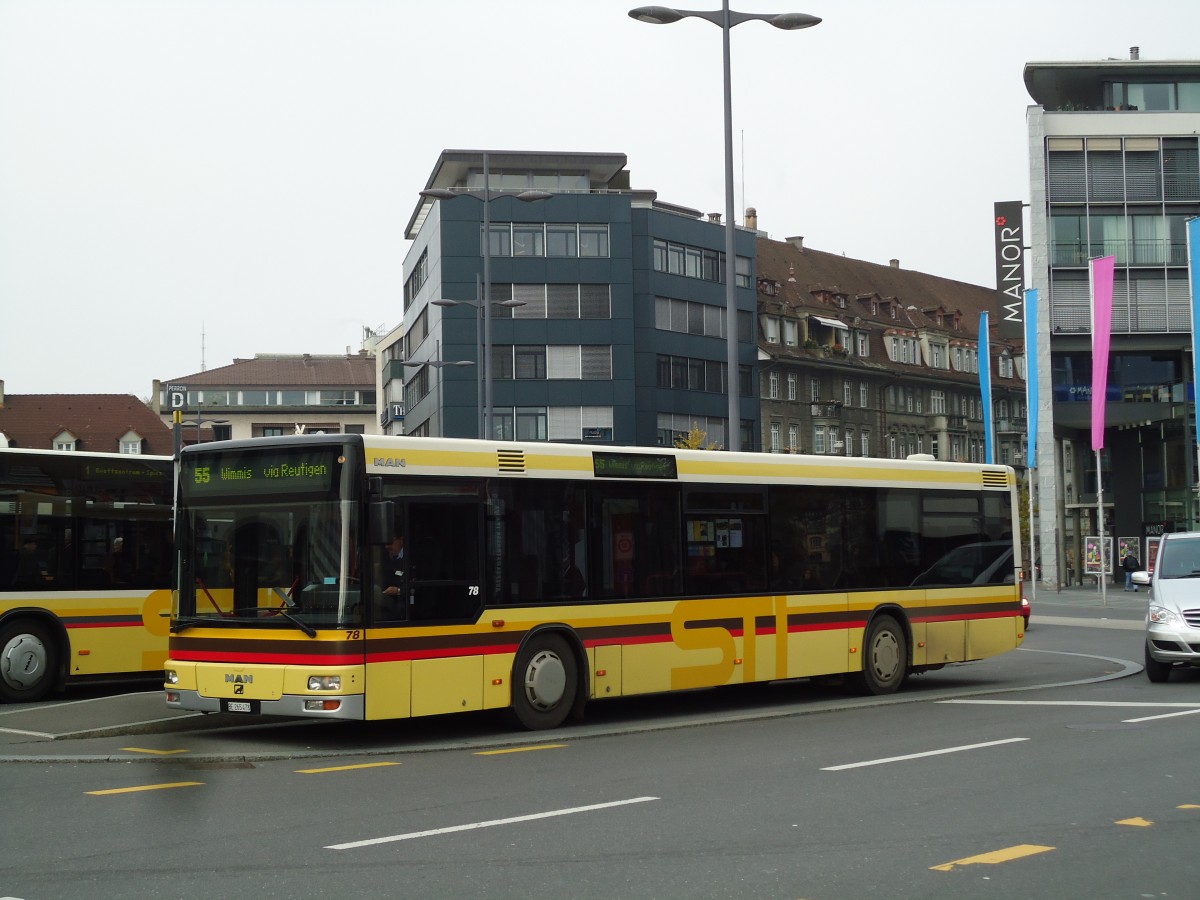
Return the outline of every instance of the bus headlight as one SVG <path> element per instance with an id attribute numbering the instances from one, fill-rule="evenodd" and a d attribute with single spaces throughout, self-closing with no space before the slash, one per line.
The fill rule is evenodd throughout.
<path id="1" fill-rule="evenodd" d="M 169 685 L 177 685 L 179 682 L 179 677 L 176 670 L 167 669 L 164 674 L 165 676 L 165 683 Z"/>
<path id="2" fill-rule="evenodd" d="M 341 679 L 340 675 L 310 675 L 308 679 L 308 690 L 313 691 L 341 691 Z"/>

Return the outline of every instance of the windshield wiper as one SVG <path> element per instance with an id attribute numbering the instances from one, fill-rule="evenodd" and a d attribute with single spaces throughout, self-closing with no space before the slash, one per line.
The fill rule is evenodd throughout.
<path id="1" fill-rule="evenodd" d="M 316 637 L 317 631 L 310 625 L 292 614 L 282 607 L 239 607 L 234 610 L 235 618 L 239 617 L 248 612 L 266 612 L 283 617 L 305 633 L 308 637 Z"/>
<path id="2" fill-rule="evenodd" d="M 211 622 L 211 617 L 193 616 L 176 616 L 170 624 L 170 633 L 179 633 L 193 626 L 204 624 Z"/>

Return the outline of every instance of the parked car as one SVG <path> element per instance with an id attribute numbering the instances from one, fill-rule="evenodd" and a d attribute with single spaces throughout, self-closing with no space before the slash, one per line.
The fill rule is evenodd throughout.
<path id="1" fill-rule="evenodd" d="M 1200 532 L 1166 533 L 1160 542 L 1153 572 L 1141 571 L 1131 573 L 1134 584 L 1150 586 L 1146 621 L 1145 670 L 1150 681 L 1158 683 L 1167 681 L 1173 667 L 1200 666 Z"/>

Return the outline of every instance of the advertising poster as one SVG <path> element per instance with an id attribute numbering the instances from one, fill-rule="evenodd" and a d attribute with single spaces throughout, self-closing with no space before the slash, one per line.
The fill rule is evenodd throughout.
<path id="1" fill-rule="evenodd" d="M 1126 556 L 1131 554 L 1137 559 L 1144 564 L 1140 551 L 1140 539 L 1136 537 L 1118 537 L 1118 565 L 1124 562 Z"/>
<path id="2" fill-rule="evenodd" d="M 1084 540 L 1084 574 L 1099 575 L 1101 571 L 1101 542 L 1099 536 L 1086 536 Z M 1104 543 L 1105 557 L 1104 555 L 1105 574 L 1111 575 L 1113 562 L 1112 547 L 1112 537 L 1104 537 Z"/>
<path id="3" fill-rule="evenodd" d="M 1161 537 L 1157 536 L 1147 537 L 1146 559 L 1142 561 L 1147 572 L 1152 576 L 1156 567 L 1158 551 L 1161 541 Z"/>

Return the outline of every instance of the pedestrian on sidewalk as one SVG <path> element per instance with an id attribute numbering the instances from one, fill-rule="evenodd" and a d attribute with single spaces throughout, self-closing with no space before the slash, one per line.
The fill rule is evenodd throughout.
<path id="1" fill-rule="evenodd" d="M 1133 572 L 1141 570 L 1141 565 L 1135 553 L 1131 549 L 1125 556 L 1122 564 L 1125 571 L 1125 592 L 1132 590 L 1138 592 L 1138 587 L 1132 583 L 1132 576 Z"/>
<path id="2" fill-rule="evenodd" d="M 1075 571 L 1075 558 L 1073 548 L 1068 548 L 1066 552 L 1066 562 L 1067 584 L 1068 588 L 1074 584 Z"/>

